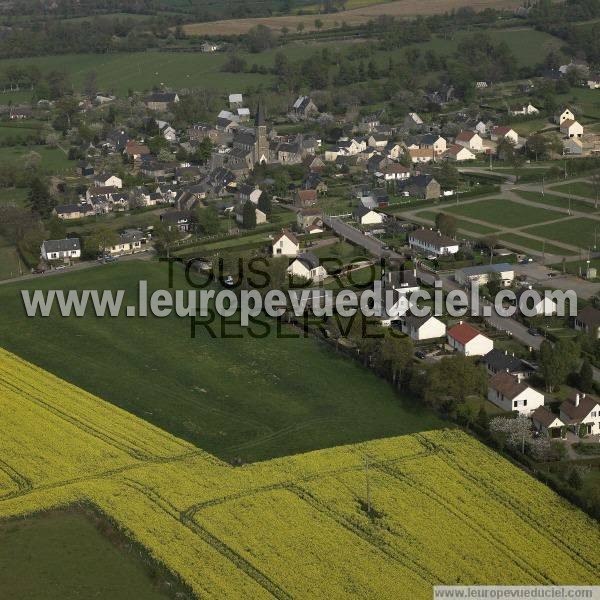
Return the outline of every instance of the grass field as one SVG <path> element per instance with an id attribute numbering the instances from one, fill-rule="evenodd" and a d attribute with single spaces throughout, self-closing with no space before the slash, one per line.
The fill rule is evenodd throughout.
<path id="1" fill-rule="evenodd" d="M 45 146 L 12 146 L 10 147 L 0 147 L 0 161 L 11 162 L 18 162 L 25 155 L 34 152 L 40 155 L 41 159 L 41 168 L 47 173 L 65 174 L 73 171 L 76 162 L 68 160 L 67 155 L 59 148 L 53 148 Z"/>
<path id="2" fill-rule="evenodd" d="M 484 221 L 493 225 L 506 228 L 521 227 L 532 224 L 559 218 L 563 215 L 554 211 L 535 208 L 499 198 L 479 201 L 452 206 L 444 207 L 445 211 L 450 213 Z"/>
<path id="3" fill-rule="evenodd" d="M 0 562 L 2 566 L 2 576 L 0 580 L 0 597 L 45 600 L 56 600 L 60 598 L 109 598 L 113 600 L 128 600 L 132 598 L 143 600 L 161 600 L 169 597 L 154 587 L 144 566 L 134 556 L 125 554 L 98 531 L 92 522 L 82 514 L 75 512 L 54 512 L 48 515 L 38 515 L 31 518 L 0 522 Z"/>
<path id="4" fill-rule="evenodd" d="M 589 198 L 592 200 L 596 200 L 597 194 L 592 184 L 587 182 L 580 182 L 568 183 L 552 186 L 551 189 L 564 193 L 570 193 L 574 195 Z"/>
<path id="5" fill-rule="evenodd" d="M 124 289 L 131 303 L 137 296 L 137 281 L 146 279 L 150 290 L 168 286 L 166 265 L 135 261 L 98 267 L 77 273 L 37 279 L 26 284 L 0 286 L 0 338 L 5 347 L 150 422 L 223 458 L 252 461 L 341 444 L 429 429 L 440 425 L 433 413 L 413 408 L 408 400 L 399 397 L 388 384 L 357 364 L 310 339 L 276 339 L 275 331 L 265 339 L 212 339 L 205 330 L 199 328 L 196 339 L 190 339 L 190 319 L 166 318 L 96 318 L 91 315 L 82 318 L 64 319 L 58 316 L 41 319 L 25 319 L 19 289 L 52 289 L 58 287 L 81 289 Z M 230 335 L 239 335 L 240 328 L 231 324 L 225 331 Z"/>
<path id="6" fill-rule="evenodd" d="M 560 255 L 567 255 L 572 253 L 568 250 L 547 242 L 545 244 L 541 241 L 529 238 L 521 235 L 509 233 L 503 233 L 500 237 L 501 241 L 509 244 L 515 244 L 521 247 L 529 248 L 531 251 L 543 252 Z"/>
<path id="7" fill-rule="evenodd" d="M 550 193 L 545 193 L 543 194 L 536 192 L 521 191 L 515 190 L 516 193 L 524 199 L 533 201 L 542 204 L 546 204 L 553 207 L 559 207 L 563 209 L 569 209 L 569 200 L 567 197 L 557 196 Z M 570 202 L 571 209 L 576 211 L 590 213 L 597 212 L 592 203 L 572 198 Z M 564 190 L 558 188 L 552 188 L 564 193 Z"/>
<path id="8" fill-rule="evenodd" d="M 18 256 L 15 247 L 0 235 L 0 280 L 10 279 L 20 274 Z"/>
<path id="9" fill-rule="evenodd" d="M 457 219 L 457 224 L 459 228 L 483 235 L 494 233 L 497 229 L 497 228 L 485 226 L 478 223 L 473 223 L 463 219 Z M 421 211 L 415 214 L 415 216 L 427 219 L 433 223 L 436 217 L 440 213 L 437 211 Z M 446 207 L 443 212 L 449 212 Z"/>
<path id="10" fill-rule="evenodd" d="M 493 584 L 500 576 L 503 584 L 595 584 L 598 578 L 600 533 L 596 523 L 521 470 L 461 431 L 439 430 L 318 451 L 234 468 L 0 349 L 0 517 L 9 518 L 69 504 L 83 498 L 109 516 L 157 560 L 182 578 L 199 597 L 231 598 L 306 597 L 307 581 L 313 597 L 397 598 L 399 581 L 405 598 L 430 599 L 435 584 Z M 369 460 L 370 508 L 366 503 L 365 458 Z M 376 391 L 362 399 L 372 407 Z M 327 401 L 326 390 L 318 389 L 319 400 Z M 36 583 L 47 588 L 46 576 Z M 263 390 L 252 396 L 257 403 Z M 10 589 L 7 597 L 20 597 Z"/>
<path id="11" fill-rule="evenodd" d="M 446 13 L 461 7 L 468 6 L 476 10 L 483 10 L 487 8 L 518 8 L 519 2 L 512 0 L 473 0 L 469 2 L 462 0 L 402 0 L 380 4 L 376 4 L 329 14 L 322 14 L 317 17 L 322 21 L 322 29 L 337 27 L 343 22 L 349 25 L 356 25 L 363 24 L 380 16 L 385 15 L 398 18 Z M 296 15 L 273 17 L 223 20 L 206 23 L 196 23 L 183 26 L 185 31 L 188 35 L 236 35 L 244 33 L 259 24 L 265 25 L 279 31 L 284 27 L 294 32 L 299 24 L 303 24 L 306 31 L 315 30 L 315 14 L 302 16 Z"/>
<path id="12" fill-rule="evenodd" d="M 527 228 L 524 232 L 533 234 L 547 239 L 565 243 L 584 249 L 593 248 L 595 241 L 595 233 L 600 234 L 600 221 L 584 218 L 573 218 L 561 222 Z"/>

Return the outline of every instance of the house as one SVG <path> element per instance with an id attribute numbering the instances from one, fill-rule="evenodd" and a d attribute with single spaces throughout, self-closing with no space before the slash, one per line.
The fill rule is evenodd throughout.
<path id="1" fill-rule="evenodd" d="M 562 140 L 563 146 L 563 154 L 571 156 L 580 156 L 584 154 L 583 144 L 580 139 L 568 137 Z"/>
<path id="2" fill-rule="evenodd" d="M 444 156 L 446 160 L 457 162 L 462 162 L 476 159 L 476 155 L 470 150 L 466 147 L 458 145 L 451 145 L 448 149 Z"/>
<path id="3" fill-rule="evenodd" d="M 458 252 L 459 248 L 458 242 L 451 238 L 431 229 L 421 229 L 409 232 L 409 245 L 427 253 L 437 255 L 441 255 L 454 254 Z"/>
<path id="4" fill-rule="evenodd" d="M 119 238 L 116 244 L 108 248 L 108 252 L 112 255 L 116 255 L 133 254 L 141 251 L 143 241 L 145 244 L 145 238 L 142 232 L 138 230 L 130 229 L 119 235 Z"/>
<path id="5" fill-rule="evenodd" d="M 243 106 L 243 95 L 240 93 L 232 93 L 234 94 L 229 94 L 228 100 L 230 108 L 233 109 L 239 108 Z"/>
<path id="6" fill-rule="evenodd" d="M 570 109 L 566 108 L 560 113 L 556 113 L 554 116 L 555 123 L 559 125 L 559 126 L 563 124 L 563 122 L 569 120 L 573 121 L 576 119 L 574 113 Z"/>
<path id="7" fill-rule="evenodd" d="M 465 322 L 461 321 L 448 330 L 447 335 L 448 345 L 458 352 L 466 356 L 483 356 L 489 353 L 493 348 L 493 341 L 482 334 L 479 330 Z"/>
<path id="8" fill-rule="evenodd" d="M 524 378 L 528 376 L 532 373 L 532 368 L 522 360 L 507 352 L 495 348 L 483 356 L 481 363 L 485 366 L 488 373 L 492 376 L 501 372 L 507 372 L 513 375 L 518 375 Z"/>
<path id="9" fill-rule="evenodd" d="M 529 310 L 535 312 L 536 315 L 542 316 L 551 316 L 557 313 L 557 305 L 556 301 L 541 294 L 536 297 L 526 299 L 526 301 L 522 299 L 522 295 L 533 289 L 531 285 L 524 289 L 520 290 L 517 294 L 517 305 L 520 306 L 522 302 L 526 304 Z"/>
<path id="10" fill-rule="evenodd" d="M 488 126 L 485 122 L 481 121 L 479 121 L 475 126 L 475 130 L 480 136 L 480 137 L 487 134 L 488 130 Z"/>
<path id="11" fill-rule="evenodd" d="M 319 260 L 313 253 L 301 253 L 295 258 L 286 271 L 294 277 L 306 280 L 311 280 L 315 282 L 321 281 L 327 277 L 327 272 L 323 266 L 319 265 Z"/>
<path id="12" fill-rule="evenodd" d="M 235 210 L 235 216 L 237 224 L 244 225 L 244 203 L 240 203 Z M 255 208 L 256 225 L 267 223 L 267 216 L 264 212 L 257 208 Z"/>
<path id="13" fill-rule="evenodd" d="M 107 187 L 122 189 L 123 185 L 122 179 L 115 175 L 112 175 L 108 173 L 101 173 L 95 176 L 94 181 L 95 186 L 109 188 Z"/>
<path id="14" fill-rule="evenodd" d="M 595 90 L 596 89 L 600 89 L 600 75 L 596 74 L 588 76 L 587 82 L 586 82 L 589 89 Z"/>
<path id="15" fill-rule="evenodd" d="M 191 228 L 192 219 L 190 211 L 170 210 L 160 214 L 160 222 L 166 224 L 169 230 L 178 230 L 183 233 L 187 233 Z"/>
<path id="16" fill-rule="evenodd" d="M 574 329 L 578 331 L 583 331 L 588 335 L 595 339 L 600 339 L 600 311 L 592 306 L 589 305 L 579 311 L 574 321 Z"/>
<path id="17" fill-rule="evenodd" d="M 168 123 L 164 121 L 158 120 L 156 122 L 160 134 L 166 141 L 173 142 L 177 140 L 177 134 L 175 129 Z"/>
<path id="18" fill-rule="evenodd" d="M 326 182 L 315 172 L 310 172 L 302 183 L 302 189 L 312 189 L 316 190 L 318 194 L 326 194 L 328 190 L 328 186 Z"/>
<path id="19" fill-rule="evenodd" d="M 584 129 L 582 125 L 578 121 L 574 120 L 567 119 L 562 122 L 560 126 L 560 130 L 563 135 L 568 138 L 580 139 L 583 135 Z"/>
<path id="20" fill-rule="evenodd" d="M 538 109 L 530 103 L 526 105 L 514 105 L 510 107 L 508 111 L 511 116 L 530 116 L 539 114 L 539 109 Z"/>
<path id="21" fill-rule="evenodd" d="M 291 231 L 285 229 L 272 241 L 272 252 L 273 256 L 278 256 L 297 257 L 300 247 L 299 241 Z"/>
<path id="22" fill-rule="evenodd" d="M 588 63 L 584 61 L 578 60 L 572 60 L 567 64 L 561 65 L 558 70 L 562 75 L 566 75 L 571 71 L 575 71 L 582 77 L 587 77 L 590 72 L 590 68 Z"/>
<path id="23" fill-rule="evenodd" d="M 419 341 L 440 338 L 446 335 L 446 325 L 442 321 L 431 315 L 420 317 L 412 315 L 407 315 L 400 319 L 402 332 L 408 335 L 414 341 Z"/>
<path id="24" fill-rule="evenodd" d="M 202 53 L 211 53 L 216 52 L 219 48 L 219 46 L 215 43 L 206 41 L 201 44 L 200 48 Z"/>
<path id="25" fill-rule="evenodd" d="M 510 141 L 515 145 L 517 145 L 519 141 L 519 137 L 517 133 L 512 128 L 503 126 L 497 126 L 492 129 L 491 134 L 491 140 L 498 142 L 505 139 Z"/>
<path id="26" fill-rule="evenodd" d="M 402 156 L 404 151 L 403 147 L 400 143 L 394 142 L 388 142 L 385 148 L 385 152 L 388 157 L 393 160 L 398 160 Z"/>
<path id="27" fill-rule="evenodd" d="M 600 434 L 600 401 L 594 396 L 578 392 L 574 392 L 560 406 L 560 419 L 580 437 L 591 434 Z"/>
<path id="28" fill-rule="evenodd" d="M 434 149 L 412 148 L 408 150 L 408 155 L 411 163 L 416 164 L 422 164 L 431 162 L 435 159 L 436 155 Z"/>
<path id="29" fill-rule="evenodd" d="M 53 215 L 62 220 L 70 220 L 81 219 L 94 213 L 93 209 L 89 204 L 85 203 L 81 204 L 57 205 L 53 210 Z"/>
<path id="30" fill-rule="evenodd" d="M 124 152 L 127 157 L 135 161 L 139 161 L 144 156 L 150 155 L 150 151 L 148 147 L 144 144 L 139 143 L 135 141 L 128 141 L 125 147 Z"/>
<path id="31" fill-rule="evenodd" d="M 317 201 L 317 191 L 313 189 L 300 189 L 296 191 L 296 206 L 305 208 L 314 205 Z"/>
<path id="32" fill-rule="evenodd" d="M 94 175 L 95 171 L 94 166 L 90 162 L 86 161 L 78 161 L 76 168 L 76 172 L 79 176 L 88 177 Z"/>
<path id="33" fill-rule="evenodd" d="M 372 148 L 379 150 L 384 150 L 388 144 L 389 140 L 387 135 L 378 133 L 374 133 L 369 136 L 367 140 L 367 145 Z"/>
<path id="34" fill-rule="evenodd" d="M 468 149 L 474 152 L 483 152 L 483 140 L 479 134 L 479 133 L 472 131 L 461 131 L 457 136 L 455 140 L 456 145 L 458 145 Z"/>
<path id="35" fill-rule="evenodd" d="M 179 102 L 179 97 L 176 93 L 166 92 L 157 92 L 152 94 L 146 99 L 145 104 L 148 109 L 160 112 L 166 112 L 171 104 Z"/>
<path id="36" fill-rule="evenodd" d="M 424 124 L 422 120 L 418 114 L 414 112 L 410 112 L 405 118 L 403 122 L 402 127 L 409 130 L 419 128 Z"/>
<path id="37" fill-rule="evenodd" d="M 486 285 L 490 280 L 494 276 L 498 277 L 504 287 L 509 287 L 513 283 L 515 276 L 514 269 L 512 265 L 505 263 L 499 264 L 481 265 L 470 267 L 464 267 L 455 271 L 455 279 L 461 286 L 470 287 L 475 283 L 481 286 Z"/>
<path id="38" fill-rule="evenodd" d="M 352 212 L 353 217 L 356 221 L 362 225 L 377 225 L 382 224 L 384 219 L 382 214 L 367 208 L 361 204 Z"/>
<path id="39" fill-rule="evenodd" d="M 441 186 L 433 176 L 424 174 L 402 179 L 396 181 L 396 188 L 399 193 L 413 197 L 427 200 L 432 199 L 438 199 L 441 195 Z"/>
<path id="40" fill-rule="evenodd" d="M 295 117 L 302 120 L 318 115 L 319 112 L 317 107 L 309 96 L 299 96 L 293 104 L 290 110 L 290 114 Z"/>
<path id="41" fill-rule="evenodd" d="M 411 173 L 410 169 L 399 163 L 389 163 L 381 168 L 381 173 L 386 181 L 402 180 L 406 180 L 410 177 Z"/>
<path id="42" fill-rule="evenodd" d="M 253 186 L 245 184 L 239 184 L 237 187 L 237 191 L 238 199 L 243 203 L 249 200 L 254 204 L 257 205 L 262 194 L 262 190 L 257 186 Z"/>
<path id="43" fill-rule="evenodd" d="M 544 395 L 522 382 L 519 376 L 513 375 L 504 371 L 496 374 L 490 380 L 488 384 L 488 400 L 505 411 L 510 412 L 516 411 L 520 414 L 529 415 L 539 407 L 544 407 Z"/>
<path id="44" fill-rule="evenodd" d="M 559 417 L 543 406 L 539 406 L 531 413 L 530 417 L 533 423 L 534 429 L 544 436 L 553 439 L 561 438 L 565 436 L 565 425 Z"/>
<path id="45" fill-rule="evenodd" d="M 310 208 L 304 208 L 299 210 L 297 214 L 297 224 L 299 228 L 303 230 L 307 230 L 312 225 L 322 226 L 322 213 L 320 209 Z"/>
<path id="46" fill-rule="evenodd" d="M 42 243 L 41 250 L 41 258 L 46 261 L 63 260 L 69 261 L 72 259 L 76 259 L 81 257 L 81 246 L 79 238 L 66 238 L 68 239 L 52 240 L 47 240 Z"/>

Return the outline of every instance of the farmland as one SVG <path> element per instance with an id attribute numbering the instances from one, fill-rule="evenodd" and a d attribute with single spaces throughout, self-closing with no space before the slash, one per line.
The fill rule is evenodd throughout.
<path id="1" fill-rule="evenodd" d="M 328 449 L 236 468 L 0 349 L 0 456 L 0 517 L 11 518 L 67 505 L 83 499 L 104 513 L 202 597 L 306 597 L 306 581 L 311 581 L 310 596 L 396 598 L 400 580 L 404 594 L 413 598 L 430 598 L 432 586 L 439 583 L 491 583 L 502 573 L 503 584 L 592 584 L 597 582 L 599 533 L 595 523 L 550 490 L 461 431 L 440 430 Z M 369 457 L 370 508 L 366 503 L 364 460 Z"/>
<path id="2" fill-rule="evenodd" d="M 342 444 L 436 428 L 441 422 L 430 412 L 413 407 L 409 399 L 397 395 L 388 384 L 352 361 L 309 339 L 278 339 L 274 330 L 266 339 L 212 339 L 207 331 L 199 327 L 196 339 L 191 339 L 189 318 L 97 318 L 91 314 L 81 318 L 61 318 L 57 313 L 45 319 L 26 319 L 20 297 L 20 289 L 123 289 L 131 302 L 137 297 L 138 280 L 147 280 L 149 289 L 167 289 L 167 266 L 156 263 L 131 261 L 23 283 L 0 286 L 0 303 L 3 313 L 0 331 L 3 346 L 148 421 L 224 459 L 258 460 Z M 241 334 L 239 326 L 228 325 L 225 332 L 232 336 Z M 182 289 L 186 287 L 178 271 L 175 286 Z M 214 323 L 217 332 L 224 323 Z"/>
<path id="3" fill-rule="evenodd" d="M 349 25 L 360 25 L 383 15 L 398 18 L 440 14 L 465 6 L 465 0 L 445 0 L 441 1 L 433 0 L 403 0 L 380 4 L 376 4 L 329 14 L 318 15 L 324 29 L 337 27 L 340 23 L 344 22 Z M 284 27 L 294 31 L 300 23 L 307 30 L 315 29 L 315 14 L 302 16 L 296 15 L 273 17 L 222 20 L 208 23 L 197 23 L 184 26 L 186 33 L 190 35 L 238 35 L 246 32 L 257 25 L 265 25 L 279 31 Z M 467 5 L 476 10 L 483 10 L 487 8 L 505 8 L 510 9 L 518 7 L 519 3 L 513 0 L 474 0 Z"/>

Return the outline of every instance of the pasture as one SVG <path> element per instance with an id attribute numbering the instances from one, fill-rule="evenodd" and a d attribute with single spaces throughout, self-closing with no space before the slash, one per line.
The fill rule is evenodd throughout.
<path id="1" fill-rule="evenodd" d="M 554 211 L 536 208 L 508 200 L 498 198 L 466 203 L 445 207 L 444 211 L 457 215 L 479 220 L 504 228 L 524 227 L 528 225 L 560 218 L 564 215 Z"/>
<path id="2" fill-rule="evenodd" d="M 84 498 L 113 520 L 160 563 L 180 577 L 198 597 L 292 598 L 305 596 L 307 580 L 315 597 L 385 598 L 402 583 L 403 595 L 418 600 L 431 597 L 433 585 L 444 583 L 491 584 L 501 572 L 505 584 L 596 584 L 600 538 L 597 523 L 496 453 L 459 430 L 439 430 L 323 450 L 235 468 L 0 349 L 0 410 L 4 416 L 0 424 L 0 518 L 30 515 L 57 505 L 66 506 Z M 34 573 L 48 570 L 55 557 L 49 557 L 50 564 L 35 565 Z M 375 389 L 362 400 L 371 406 L 377 397 Z M 367 501 L 365 461 L 369 461 L 369 492 Z M 315 393 L 323 403 L 329 400 L 324 389 Z M 47 589 L 47 576 L 37 582 Z M 254 393 L 253 402 L 260 400 L 260 392 Z M 9 588 L 7 597 L 19 597 Z"/>
<path id="3" fill-rule="evenodd" d="M 43 171 L 48 174 L 67 174 L 74 170 L 75 162 L 68 159 L 67 155 L 60 148 L 56 148 L 45 146 L 8 146 L 6 147 L 0 147 L 0 161 L 7 162 L 18 162 L 22 160 L 24 156 L 34 153 L 38 154 L 40 158 L 40 164 Z"/>
<path id="4" fill-rule="evenodd" d="M 15 246 L 9 243 L 4 237 L 0 236 L 0 280 L 9 279 L 19 275 L 22 265 L 20 265 L 18 255 Z"/>
<path id="5" fill-rule="evenodd" d="M 212 326 L 218 338 L 213 339 L 207 330 L 199 326 L 195 340 L 190 337 L 190 318 L 161 318 L 97 318 L 91 314 L 81 318 L 65 319 L 56 314 L 44 319 L 26 319 L 20 295 L 21 288 L 46 290 L 58 288 L 124 290 L 129 304 L 136 300 L 138 281 L 146 280 L 150 289 L 168 288 L 167 265 L 142 261 L 130 261 L 0 287 L 0 336 L 3 346 L 132 413 L 224 459 L 259 460 L 326 447 L 435 428 L 441 424 L 434 414 L 416 407 L 370 371 L 296 331 L 284 328 L 285 334 L 298 336 L 294 339 L 278 338 L 274 329 L 265 339 L 252 338 L 238 326 L 218 319 Z M 187 290 L 180 272 L 176 271 L 176 287 Z M 256 333 L 264 334 L 264 327 L 256 327 Z"/>

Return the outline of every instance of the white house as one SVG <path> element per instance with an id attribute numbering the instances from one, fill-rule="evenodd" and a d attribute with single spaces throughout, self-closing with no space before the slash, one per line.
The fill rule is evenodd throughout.
<path id="1" fill-rule="evenodd" d="M 583 126 L 579 122 L 575 120 L 566 120 L 561 123 L 560 128 L 561 132 L 565 137 L 575 139 L 579 139 L 583 136 L 584 130 Z"/>
<path id="2" fill-rule="evenodd" d="M 483 140 L 479 134 L 479 133 L 472 131 L 461 131 L 457 136 L 455 141 L 456 145 L 462 146 L 474 152 L 483 152 Z"/>
<path id="3" fill-rule="evenodd" d="M 560 419 L 578 435 L 582 432 L 584 435 L 593 434 L 600 434 L 600 401 L 594 396 L 583 393 L 575 392 L 571 397 L 563 402 L 560 406 Z"/>
<path id="4" fill-rule="evenodd" d="M 53 240 L 47 240 L 42 243 L 41 250 L 41 256 L 45 261 L 64 260 L 76 259 L 81 257 L 81 246 L 79 238 L 67 238 L 69 239 Z"/>
<path id="5" fill-rule="evenodd" d="M 439 232 L 428 229 L 421 229 L 409 232 L 409 245 L 414 248 L 433 254 L 438 255 L 454 254 L 458 252 L 459 248 L 458 242 L 449 237 L 444 235 Z"/>
<path id="6" fill-rule="evenodd" d="M 505 411 L 510 412 L 516 411 L 520 414 L 529 415 L 538 408 L 544 405 L 544 395 L 522 382 L 520 377 L 506 372 L 500 372 L 492 377 L 488 384 L 488 400 Z"/>
<path id="7" fill-rule="evenodd" d="M 565 425 L 559 417 L 543 406 L 538 406 L 530 416 L 533 423 L 534 428 L 541 434 L 552 439 L 561 438 L 563 434 L 563 429 Z"/>
<path id="8" fill-rule="evenodd" d="M 408 150 L 408 154 L 411 162 L 414 164 L 419 164 L 428 163 L 434 160 L 436 154 L 433 149 L 421 148 L 413 148 Z"/>
<path id="9" fill-rule="evenodd" d="M 300 245 L 295 235 L 288 230 L 284 230 L 272 241 L 272 252 L 273 256 L 280 256 L 295 257 L 299 254 Z"/>
<path id="10" fill-rule="evenodd" d="M 580 139 L 568 137 L 562 140 L 563 146 L 563 154 L 571 156 L 578 156 L 583 155 L 583 144 Z"/>
<path id="11" fill-rule="evenodd" d="M 117 176 L 106 173 L 101 173 L 95 176 L 94 183 L 96 187 L 112 187 L 122 189 L 123 185 L 122 179 Z"/>
<path id="12" fill-rule="evenodd" d="M 235 109 L 243 106 L 243 95 L 240 93 L 232 93 L 231 95 L 230 93 L 228 99 L 230 108 Z"/>
<path id="13" fill-rule="evenodd" d="M 382 214 L 368 208 L 361 204 L 353 211 L 353 218 L 357 221 L 362 225 L 375 225 L 382 224 L 384 219 Z"/>
<path id="14" fill-rule="evenodd" d="M 574 329 L 577 331 L 581 331 L 595 339 L 600 339 L 600 311 L 592 306 L 588 305 L 579 311 L 574 320 Z"/>
<path id="15" fill-rule="evenodd" d="M 286 272 L 294 277 L 295 277 L 316 282 L 322 281 L 327 275 L 325 268 L 319 264 L 318 258 L 313 253 L 302 253 L 297 255 L 297 256 L 289 266 Z"/>
<path id="16" fill-rule="evenodd" d="M 563 122 L 569 120 L 575 120 L 575 116 L 574 114 L 570 109 L 566 108 L 565 110 L 560 113 L 555 114 L 554 118 L 555 122 L 559 125 L 562 125 Z"/>
<path id="17" fill-rule="evenodd" d="M 494 274 L 499 277 L 503 286 L 507 287 L 513 283 L 515 276 L 514 268 L 510 264 L 502 263 L 503 264 L 481 265 L 459 269 L 455 270 L 455 279 L 460 285 L 467 286 L 471 286 L 475 283 L 482 286 L 488 283 Z"/>
<path id="18" fill-rule="evenodd" d="M 417 341 L 440 338 L 446 335 L 446 326 L 442 321 L 431 315 L 421 317 L 417 317 L 412 315 L 408 315 L 401 319 L 401 324 L 402 332 L 407 334 L 412 340 Z"/>
<path id="19" fill-rule="evenodd" d="M 119 235 L 119 239 L 116 244 L 108 248 L 108 252 L 112 255 L 134 254 L 141 251 L 142 247 L 143 233 L 138 230 L 128 230 Z"/>
<path id="20" fill-rule="evenodd" d="M 508 112 L 512 116 L 528 116 L 535 115 L 539 114 L 539 110 L 534 106 L 530 102 L 526 105 L 517 105 L 510 107 Z"/>
<path id="21" fill-rule="evenodd" d="M 476 155 L 470 150 L 466 147 L 458 145 L 453 145 L 446 151 L 445 158 L 448 160 L 458 162 L 462 162 L 476 159 Z"/>
<path id="22" fill-rule="evenodd" d="M 393 163 L 385 166 L 381 169 L 381 173 L 383 177 L 386 181 L 400 180 L 404 180 L 410 178 L 411 173 L 410 169 L 399 163 Z"/>
<path id="23" fill-rule="evenodd" d="M 493 128 L 491 132 L 491 140 L 497 142 L 506 139 L 513 143 L 515 145 L 517 145 L 519 141 L 519 137 L 516 131 L 509 127 L 499 126 Z"/>
<path id="24" fill-rule="evenodd" d="M 480 333 L 480 331 L 467 323 L 461 322 L 449 329 L 447 333 L 448 345 L 455 350 L 466 356 L 483 356 L 489 353 L 493 348 L 493 341 Z"/>

